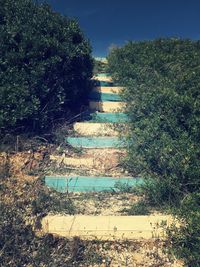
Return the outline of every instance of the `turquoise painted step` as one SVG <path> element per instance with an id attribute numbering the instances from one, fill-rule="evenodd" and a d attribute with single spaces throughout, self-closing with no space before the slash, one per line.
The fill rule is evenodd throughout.
<path id="1" fill-rule="evenodd" d="M 89 96 L 89 97 L 91 100 L 102 101 L 122 101 L 121 97 L 117 94 L 111 93 L 101 93 L 93 91 L 92 91 Z"/>
<path id="2" fill-rule="evenodd" d="M 96 113 L 90 114 L 86 119 L 92 122 L 98 122 L 119 123 L 124 123 L 129 121 L 127 114 L 123 113 L 106 113 L 98 112 Z"/>
<path id="3" fill-rule="evenodd" d="M 113 82 L 101 81 L 95 80 L 94 82 L 94 86 L 110 87 L 114 86 L 114 83 Z"/>
<path id="4" fill-rule="evenodd" d="M 143 183 L 144 180 L 141 178 L 133 178 L 123 177 L 119 178 L 107 177 L 98 177 L 76 176 L 72 176 L 68 177 L 62 176 L 46 176 L 45 179 L 45 185 L 49 187 L 54 189 L 59 192 L 82 192 L 107 191 L 119 191 L 119 187 L 121 186 L 125 187 L 134 187 Z"/>
<path id="5" fill-rule="evenodd" d="M 119 148 L 125 147 L 124 146 L 124 144 L 119 138 L 115 137 L 67 137 L 65 141 L 73 147 L 80 148 Z"/>
<path id="6" fill-rule="evenodd" d="M 108 73 L 99 73 L 95 76 L 100 77 L 110 77 L 110 74 Z"/>

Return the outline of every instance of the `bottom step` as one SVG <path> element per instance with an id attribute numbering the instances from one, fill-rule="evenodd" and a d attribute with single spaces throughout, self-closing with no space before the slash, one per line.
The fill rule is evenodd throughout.
<path id="1" fill-rule="evenodd" d="M 131 240 L 141 238 L 147 239 L 156 238 L 165 238 L 166 233 L 164 227 L 171 225 L 174 221 L 173 217 L 169 215 L 161 215 L 139 216 L 93 216 L 77 215 L 73 216 L 57 215 L 47 215 L 42 221 L 42 226 L 43 232 L 48 233 L 59 235 L 65 237 L 73 237 L 78 236 L 83 239 L 99 239 L 104 240 L 123 239 L 127 239 Z"/>
<path id="2" fill-rule="evenodd" d="M 143 183 L 143 179 L 141 178 L 135 178 L 125 177 L 121 178 L 109 177 L 99 177 L 77 176 L 73 176 L 69 177 L 61 176 L 46 176 L 45 179 L 45 185 L 49 187 L 54 189 L 59 192 L 86 192 L 91 191 L 89 192 L 108 191 L 115 191 L 119 190 L 119 187 L 132 186 L 130 187 L 135 186 Z"/>

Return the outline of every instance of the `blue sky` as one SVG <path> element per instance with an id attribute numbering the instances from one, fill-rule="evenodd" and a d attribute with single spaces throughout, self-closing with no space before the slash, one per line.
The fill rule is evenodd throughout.
<path id="1" fill-rule="evenodd" d="M 147 40 L 162 37 L 178 37 L 185 38 L 200 39 L 200 0 L 45 0 L 51 5 L 54 10 L 67 16 L 73 17 L 77 18 L 82 29 L 91 42 L 93 49 L 93 54 L 96 56 L 104 56 L 107 54 L 109 46 L 113 44 L 122 45 L 129 40 L 133 40 L 137 41 L 142 40 Z"/>

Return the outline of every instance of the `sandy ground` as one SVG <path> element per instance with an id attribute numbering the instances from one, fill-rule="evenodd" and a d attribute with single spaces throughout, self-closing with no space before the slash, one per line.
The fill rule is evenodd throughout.
<path id="1" fill-rule="evenodd" d="M 116 177 L 122 175 L 128 176 L 120 165 L 120 158 L 123 158 L 126 154 L 125 150 L 119 149 L 82 149 L 80 154 L 72 151 L 68 151 L 64 152 L 61 156 L 54 154 L 50 155 L 50 158 L 57 168 L 54 171 L 52 168 L 52 174 L 56 171 L 59 175 L 59 170 L 63 169 L 64 166 L 71 168 L 78 174 L 97 175 L 103 176 L 103 175 Z"/>

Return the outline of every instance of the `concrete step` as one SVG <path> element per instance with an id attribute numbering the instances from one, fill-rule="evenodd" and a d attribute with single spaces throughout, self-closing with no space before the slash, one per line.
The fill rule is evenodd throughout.
<path id="1" fill-rule="evenodd" d="M 112 191 L 119 191 L 117 184 L 119 184 L 122 186 L 129 186 L 133 187 L 142 184 L 143 180 L 143 179 L 139 178 L 123 177 L 106 177 L 78 176 L 46 176 L 45 179 L 45 184 L 46 186 L 55 190 L 59 192 L 91 192 Z"/>
<path id="2" fill-rule="evenodd" d="M 93 113 L 88 116 L 86 116 L 88 121 L 95 122 L 113 123 L 124 123 L 128 122 L 128 118 L 127 114 L 118 112 L 113 112 L 115 113 L 109 112 L 96 112 L 94 113 Z"/>
<path id="3" fill-rule="evenodd" d="M 104 93 L 114 93 L 118 94 L 122 91 L 123 87 L 115 87 L 117 86 L 108 87 L 98 86 L 100 87 L 95 87 L 94 86 L 93 91 Z"/>
<path id="4" fill-rule="evenodd" d="M 42 221 L 42 228 L 44 233 L 48 233 L 55 234 L 60 236 L 69 238 L 77 236 L 82 239 L 86 239 L 115 240 L 123 240 L 146 239 L 150 239 L 155 238 L 164 239 L 166 236 L 165 228 L 161 226 L 165 223 L 167 227 L 171 225 L 174 221 L 173 217 L 169 215 L 161 215 L 139 216 L 96 216 L 76 215 L 72 216 L 62 215 L 49 215 L 44 217 Z"/>
<path id="5" fill-rule="evenodd" d="M 106 102 L 90 101 L 89 104 L 89 106 L 92 111 L 109 112 L 119 112 L 125 105 L 125 103 L 123 102 L 114 102 L 110 101 Z"/>
<path id="6" fill-rule="evenodd" d="M 122 101 L 121 97 L 117 94 L 111 93 L 104 93 L 93 91 L 89 94 L 89 99 L 95 101 L 110 101 L 114 102 L 112 101 L 117 102 Z"/>
<path id="7" fill-rule="evenodd" d="M 87 136 L 117 136 L 118 134 L 119 133 L 115 130 L 114 129 L 113 123 L 105 123 L 87 122 L 75 122 L 73 126 L 74 130 L 80 135 Z"/>
<path id="8" fill-rule="evenodd" d="M 121 148 L 126 146 L 124 144 L 119 138 L 115 137 L 67 137 L 66 140 L 67 143 L 73 147 L 78 148 Z"/>

